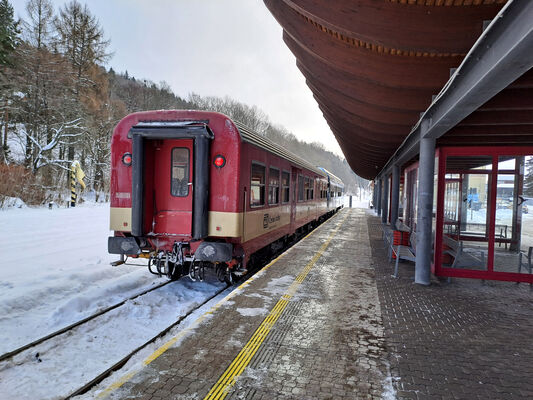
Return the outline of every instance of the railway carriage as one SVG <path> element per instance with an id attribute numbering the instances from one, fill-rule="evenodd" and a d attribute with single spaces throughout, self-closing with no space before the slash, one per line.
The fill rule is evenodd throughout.
<path id="1" fill-rule="evenodd" d="M 224 115 L 213 112 L 172 110 L 141 112 L 126 116 L 115 128 L 111 144 L 111 211 L 110 225 L 115 235 L 108 240 L 109 253 L 137 257 L 148 257 L 151 272 L 166 275 L 172 279 L 188 273 L 192 279 L 202 279 L 205 266 L 214 266 L 219 277 L 230 282 L 235 275 L 243 275 L 251 256 L 259 250 L 281 244 L 342 207 L 343 184 L 337 177 L 325 170 L 314 166 Z"/>

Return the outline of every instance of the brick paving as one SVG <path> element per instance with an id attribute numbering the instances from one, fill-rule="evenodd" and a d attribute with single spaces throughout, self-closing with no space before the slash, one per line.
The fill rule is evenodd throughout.
<path id="1" fill-rule="evenodd" d="M 341 228 L 305 279 L 247 367 L 229 390 L 227 399 L 382 399 L 390 385 L 386 383 L 389 373 L 374 270 L 371 266 L 371 257 L 365 212 L 355 210 L 345 210 L 319 227 L 313 235 L 294 246 L 288 254 L 217 311 L 190 336 L 158 358 L 120 389 L 112 393 L 111 398 L 168 399 L 203 399 L 249 339 L 268 313 L 325 241 L 338 223 L 347 216 Z"/>
<path id="2" fill-rule="evenodd" d="M 305 279 L 246 368 L 229 390 L 226 399 L 423 399 L 533 399 L 533 291 L 525 284 L 455 280 L 451 284 L 435 280 L 429 288 L 413 284 L 414 263 L 400 263 L 400 279 L 391 278 L 393 264 L 388 262 L 381 238 L 381 224 L 378 218 L 360 209 L 342 210 L 339 215 L 323 224 L 313 235 L 293 247 L 285 256 L 207 319 L 190 335 L 162 355 L 109 397 L 116 398 L 167 399 L 203 399 L 245 345 L 279 299 L 343 218 L 347 217 L 334 239 Z"/>
<path id="3" fill-rule="evenodd" d="M 399 399 L 533 399 L 533 293 L 528 285 L 504 282 L 482 282 L 478 280 L 456 279 L 451 283 L 434 279 L 430 287 L 413 285 L 414 263 L 401 263 L 399 280 L 390 277 L 394 265 L 388 262 L 381 238 L 381 223 L 377 217 L 368 215 L 367 219 L 387 345 L 392 374 Z"/>

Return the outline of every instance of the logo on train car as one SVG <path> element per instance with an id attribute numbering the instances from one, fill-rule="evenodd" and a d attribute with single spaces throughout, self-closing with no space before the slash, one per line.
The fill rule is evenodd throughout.
<path id="1" fill-rule="evenodd" d="M 280 221 L 281 218 L 280 215 L 270 217 L 268 213 L 266 214 L 264 214 L 263 223 L 263 228 L 266 229 L 270 226 L 269 225 L 274 223 Z"/>

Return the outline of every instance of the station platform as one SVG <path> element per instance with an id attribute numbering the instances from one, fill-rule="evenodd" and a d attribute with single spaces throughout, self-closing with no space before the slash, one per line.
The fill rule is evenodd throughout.
<path id="1" fill-rule="evenodd" d="M 122 378 L 119 372 L 114 384 L 95 395 L 100 398 L 193 399 L 480 399 L 533 398 L 533 340 L 533 294 L 528 285 L 499 282 L 482 285 L 479 281 L 434 282 L 429 288 L 413 284 L 414 264 L 401 263 L 399 279 L 391 278 L 393 265 L 388 262 L 381 238 L 381 223 L 367 209 L 344 209 L 271 263 L 201 317 L 199 323 L 186 333 L 172 339 L 145 361 L 143 368 Z"/>

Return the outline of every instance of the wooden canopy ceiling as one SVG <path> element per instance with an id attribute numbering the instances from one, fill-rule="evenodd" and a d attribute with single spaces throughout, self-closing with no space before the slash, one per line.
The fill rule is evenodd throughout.
<path id="1" fill-rule="evenodd" d="M 297 63 L 315 97 L 349 164 L 356 173 L 368 179 L 375 177 L 417 122 L 422 112 L 431 104 L 432 96 L 437 95 L 449 79 L 451 69 L 458 67 L 483 30 L 484 22 L 493 19 L 507 0 L 263 0 L 283 28 L 283 39 L 297 59 Z M 530 71 L 492 99 L 441 138 L 438 143 L 445 145 L 474 145 L 481 142 L 495 144 L 533 142 L 533 95 L 533 75 Z"/>

